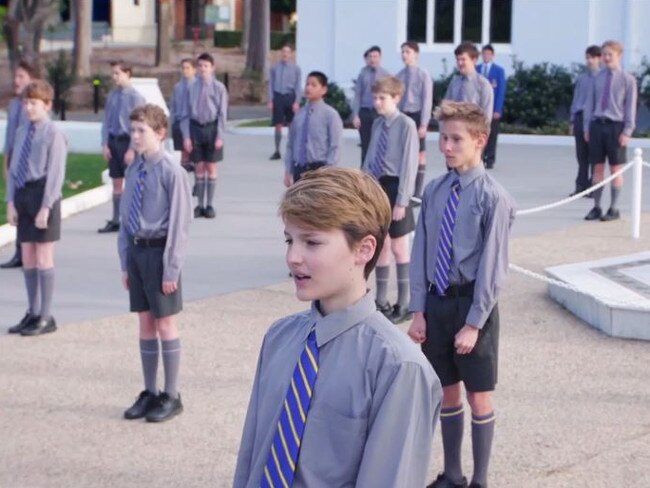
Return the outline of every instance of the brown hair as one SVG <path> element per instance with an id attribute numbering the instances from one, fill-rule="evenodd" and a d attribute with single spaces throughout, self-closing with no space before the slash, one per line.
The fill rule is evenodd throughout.
<path id="1" fill-rule="evenodd" d="M 365 266 L 364 275 L 366 279 L 374 268 L 383 246 L 391 220 L 391 209 L 389 201 L 385 193 L 373 177 L 355 169 L 328 166 L 309 172 L 287 190 L 279 206 L 279 214 L 283 220 L 291 222 L 311 230 L 329 231 L 338 229 L 342 230 L 351 248 L 369 235 L 376 239 L 377 245 L 374 256 Z"/>
<path id="2" fill-rule="evenodd" d="M 191 65 L 194 68 L 196 68 L 196 61 L 192 58 L 183 58 L 180 62 L 180 64 L 181 66 L 186 63 Z"/>
<path id="3" fill-rule="evenodd" d="M 23 99 L 35 99 L 42 100 L 44 103 L 48 103 L 52 101 L 54 97 L 54 91 L 51 85 L 47 81 L 38 79 L 30 82 L 23 92 Z"/>
<path id="4" fill-rule="evenodd" d="M 402 48 L 407 47 L 414 51 L 414 52 L 419 53 L 420 49 L 419 50 L 419 45 L 417 42 L 413 41 L 407 41 L 402 43 L 400 47 Z"/>
<path id="5" fill-rule="evenodd" d="M 168 125 L 168 119 L 162 108 L 157 105 L 149 103 L 139 107 L 138 107 L 132 111 L 129 117 L 131 121 L 143 122 L 152 128 L 156 132 L 162 129 L 167 129 Z"/>
<path id="6" fill-rule="evenodd" d="M 34 67 L 29 63 L 25 60 L 21 61 L 17 64 L 16 69 L 20 69 L 24 71 L 28 74 L 30 78 L 38 78 L 37 73 Z"/>
<path id="7" fill-rule="evenodd" d="M 117 67 L 122 71 L 128 73 L 129 77 L 132 76 L 133 71 L 133 67 L 132 64 L 127 62 L 123 60 L 117 60 L 119 61 L 114 61 L 110 63 L 111 68 L 112 67 Z"/>
<path id="8" fill-rule="evenodd" d="M 489 135 L 490 125 L 483 111 L 475 104 L 467 102 L 457 102 L 445 100 L 434 110 L 434 116 L 439 122 L 443 123 L 446 121 L 460 121 L 465 123 L 468 131 L 473 137 L 477 137 L 481 134 Z"/>
<path id="9" fill-rule="evenodd" d="M 619 53 L 619 54 L 623 52 L 623 44 L 620 42 L 616 40 L 606 40 L 602 45 L 602 49 L 609 48 Z"/>
<path id="10" fill-rule="evenodd" d="M 372 94 L 385 93 L 390 95 L 393 97 L 402 96 L 404 89 L 404 85 L 401 80 L 394 76 L 390 76 L 379 79 L 372 86 Z"/>
<path id="11" fill-rule="evenodd" d="M 469 41 L 464 41 L 456 47 L 454 51 L 454 55 L 457 56 L 464 54 L 462 53 L 467 53 L 470 57 L 470 58 L 475 60 L 478 59 L 479 52 L 475 44 Z"/>

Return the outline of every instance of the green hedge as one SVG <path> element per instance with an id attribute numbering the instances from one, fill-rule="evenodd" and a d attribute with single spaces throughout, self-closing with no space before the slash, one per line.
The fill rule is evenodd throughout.
<path id="1" fill-rule="evenodd" d="M 214 46 L 223 48 L 240 47 L 242 44 L 242 31 L 219 30 L 214 32 Z M 270 39 L 270 50 L 277 50 L 281 49 L 282 45 L 288 42 L 295 45 L 295 33 L 291 32 L 280 32 L 272 31 Z"/>

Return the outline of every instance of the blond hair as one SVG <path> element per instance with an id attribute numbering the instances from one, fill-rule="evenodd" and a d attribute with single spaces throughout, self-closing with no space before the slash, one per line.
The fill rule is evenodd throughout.
<path id="1" fill-rule="evenodd" d="M 473 137 L 477 137 L 481 134 L 489 135 L 490 125 L 483 111 L 475 104 L 467 102 L 458 102 L 445 100 L 434 110 L 434 116 L 439 122 L 443 123 L 447 121 L 460 121 L 465 123 L 468 131 Z"/>
<path id="2" fill-rule="evenodd" d="M 380 79 L 376 81 L 372 86 L 372 94 L 384 93 L 394 97 L 400 96 L 401 97 L 404 91 L 404 85 L 401 80 L 396 77 L 392 76 L 388 76 Z"/>
<path id="3" fill-rule="evenodd" d="M 29 83 L 29 84 L 25 89 L 23 93 L 23 99 L 37 99 L 42 101 L 46 103 L 52 102 L 54 97 L 54 91 L 51 85 L 45 80 L 38 79 Z"/>
<path id="4" fill-rule="evenodd" d="M 606 40 L 602 45 L 602 49 L 607 48 L 609 48 L 620 54 L 623 52 L 623 44 L 620 42 L 616 40 Z"/>
<path id="5" fill-rule="evenodd" d="M 311 230 L 323 231 L 342 230 L 351 249 L 367 236 L 373 236 L 377 243 L 375 253 L 364 269 L 364 276 L 367 278 L 375 266 L 383 245 L 391 220 L 391 209 L 389 201 L 385 193 L 374 178 L 358 170 L 328 166 L 307 173 L 296 183 L 287 190 L 280 204 L 278 212 L 282 219 Z"/>
<path id="6" fill-rule="evenodd" d="M 168 119 L 162 108 L 157 105 L 149 103 L 136 108 L 131 112 L 129 119 L 132 121 L 142 122 L 151 127 L 156 132 L 162 129 L 167 129 L 168 125 Z"/>

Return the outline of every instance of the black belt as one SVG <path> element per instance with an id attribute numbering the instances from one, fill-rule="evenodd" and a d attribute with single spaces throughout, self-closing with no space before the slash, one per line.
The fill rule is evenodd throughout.
<path id="1" fill-rule="evenodd" d="M 23 188 L 29 188 L 41 185 L 45 183 L 46 181 L 46 177 L 44 177 L 36 180 L 32 180 L 24 182 Z"/>
<path id="2" fill-rule="evenodd" d="M 595 117 L 594 120 L 595 121 L 602 124 L 609 124 L 622 123 L 622 121 L 618 121 L 605 117 Z"/>
<path id="3" fill-rule="evenodd" d="M 136 237 L 138 236 L 134 236 L 130 239 L 134 246 L 143 248 L 147 248 L 151 247 L 156 248 L 165 247 L 167 241 L 167 237 L 157 238 L 151 238 L 151 239 Z"/>
<path id="4" fill-rule="evenodd" d="M 439 295 L 436 287 L 433 283 L 429 283 L 428 288 L 428 292 L 433 295 L 438 296 L 442 296 L 446 298 L 451 297 L 471 297 L 473 296 L 475 281 L 459 285 L 449 285 L 444 294 L 445 295 Z"/>
<path id="5" fill-rule="evenodd" d="M 109 134 L 109 138 L 112 138 L 118 140 L 123 140 L 130 139 L 130 135 L 128 134 L 119 134 L 117 135 L 113 134 Z"/>
<path id="6" fill-rule="evenodd" d="M 201 123 L 193 119 L 191 119 L 191 124 L 192 124 L 199 127 L 205 127 L 217 124 L 217 120 L 204 123 Z"/>

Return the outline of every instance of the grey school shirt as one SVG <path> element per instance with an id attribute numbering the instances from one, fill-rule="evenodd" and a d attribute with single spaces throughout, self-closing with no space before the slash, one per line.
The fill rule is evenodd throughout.
<path id="1" fill-rule="evenodd" d="M 468 313 L 465 323 L 481 329 L 497 301 L 498 291 L 502 286 L 508 271 L 508 246 L 511 226 L 515 216 L 515 204 L 511 196 L 480 165 L 460 175 L 454 170 L 428 184 L 424 192 L 411 255 L 410 272 L 411 295 L 410 310 L 414 312 L 425 312 L 429 282 L 433 284 L 440 229 L 452 182 L 457 178 L 461 186 L 452 243 L 453 257 L 449 273 L 450 285 L 459 285 L 475 281 L 473 301 Z"/>
<path id="2" fill-rule="evenodd" d="M 630 74 L 619 68 L 610 72 L 612 76 L 608 103 L 606 109 L 602 110 L 602 100 L 606 85 L 609 68 L 602 68 L 595 76 L 594 81 L 588 88 L 583 116 L 585 133 L 589 133 L 589 122 L 596 117 L 603 117 L 624 123 L 623 134 L 630 137 L 634 131 L 636 121 L 637 87 L 636 79 Z"/>
<path id="3" fill-rule="evenodd" d="M 301 71 L 299 66 L 294 61 L 279 61 L 270 67 L 268 87 L 268 100 L 273 101 L 273 93 L 285 94 L 294 93 L 296 97 L 296 101 L 299 101 L 302 97 Z"/>
<path id="4" fill-rule="evenodd" d="M 163 252 L 163 281 L 178 281 L 185 258 L 190 224 L 192 217 L 192 206 L 191 189 L 187 173 L 178 163 L 173 162 L 170 155 L 163 151 L 143 158 L 140 154 L 126 170 L 124 191 L 120 203 L 120 216 L 122 223 L 118 237 L 118 250 L 122 271 L 126 271 L 128 250 L 132 236 L 129 236 L 126 223 L 129 219 L 129 214 L 140 167 L 140 163 L 144 161 L 145 174 L 142 206 L 140 214 L 140 228 L 135 237 L 150 239 L 167 237 L 167 241 Z"/>
<path id="5" fill-rule="evenodd" d="M 224 84 L 212 76 L 208 80 L 198 77 L 195 80 L 189 87 L 185 101 L 181 123 L 181 130 L 185 139 L 190 138 L 190 119 L 202 124 L 213 122 L 217 121 L 217 137 L 222 139 L 224 136 L 227 116 L 228 100 L 228 93 Z M 207 92 L 207 103 L 204 104 L 201 99 L 201 94 L 204 86 L 206 86 Z"/>
<path id="6" fill-rule="evenodd" d="M 170 103 L 170 120 L 172 124 L 178 123 L 182 120 L 186 103 L 185 104 L 190 84 L 191 85 L 195 80 L 195 78 L 188 79 L 184 78 L 175 84 Z"/>
<path id="7" fill-rule="evenodd" d="M 62 197 L 62 187 L 64 182 L 68 147 L 66 139 L 62 132 L 49 117 L 35 123 L 35 129 L 29 154 L 28 165 L 26 180 L 28 182 L 46 178 L 44 193 L 41 207 L 52 208 L 53 204 Z M 31 123 L 27 121 L 17 128 L 14 146 L 14 151 L 7 181 L 6 196 L 6 202 L 13 202 L 17 188 L 15 187 L 20 157 Z"/>
<path id="8" fill-rule="evenodd" d="M 309 113 L 309 118 L 306 145 L 306 159 L 305 163 L 324 162 L 330 165 L 337 165 L 340 157 L 340 147 L 343 131 L 343 126 L 341 118 L 336 110 L 321 100 L 317 102 L 305 104 L 296 114 L 289 128 L 287 147 L 285 155 L 285 167 L 287 172 L 292 172 L 300 161 L 296 161 L 300 156 L 304 135 L 305 122 Z"/>
<path id="9" fill-rule="evenodd" d="M 424 70 L 417 66 L 407 66 L 397 73 L 396 77 L 404 83 L 405 87 L 404 95 L 401 97 L 399 108 L 402 112 L 421 112 L 419 127 L 427 127 L 431 118 L 433 98 L 433 82 L 431 76 Z"/>
<path id="10" fill-rule="evenodd" d="M 145 98 L 136 90 L 131 85 L 123 88 L 117 87 L 110 92 L 106 101 L 104 119 L 101 130 L 102 146 L 107 144 L 109 135 L 126 135 L 130 134 L 130 116 L 133 110 L 138 107 L 143 106 L 146 102 Z M 114 116 L 117 110 L 117 118 Z"/>
<path id="11" fill-rule="evenodd" d="M 454 75 L 447 89 L 444 99 L 448 100 L 473 103 L 479 106 L 485 114 L 488 120 L 491 121 L 493 115 L 494 95 L 493 88 L 488 79 L 482 76 L 476 72 L 466 75 L 458 74 Z"/>
<path id="12" fill-rule="evenodd" d="M 319 369 L 297 464 L 293 488 L 334 487 L 374 488 L 381 487 L 423 488 L 426 484 L 434 430 L 439 415 L 442 393 L 440 382 L 418 346 L 377 311 L 371 293 L 344 310 L 323 317 L 314 303 L 310 311 L 284 318 L 275 323 L 266 334 L 262 345 L 243 431 L 233 484 L 233 488 L 258 488 L 268 456 L 290 380 L 311 328 L 315 327 L 319 356 Z"/>
<path id="13" fill-rule="evenodd" d="M 589 89 L 589 85 L 593 83 L 597 71 L 593 71 L 587 70 L 579 75 L 576 80 L 571 107 L 570 108 L 570 122 L 574 123 L 576 114 L 584 111 L 584 107 L 586 102 Z"/>
<path id="14" fill-rule="evenodd" d="M 13 151 L 17 128 L 27 121 L 27 118 L 23 106 L 23 99 L 19 95 L 10 100 L 7 110 L 7 123 L 6 127 L 4 153 L 6 159 Z"/>
<path id="15" fill-rule="evenodd" d="M 353 116 L 358 116 L 359 110 L 362 108 L 373 108 L 374 104 L 373 100 L 372 87 L 374 82 L 391 75 L 387 70 L 380 66 L 376 68 L 365 66 L 360 72 L 356 81 L 354 89 L 354 96 L 352 106 Z"/>
<path id="16" fill-rule="evenodd" d="M 377 148 L 383 124 L 388 125 L 388 140 L 386 154 L 382 164 L 382 176 L 395 176 L 399 178 L 398 192 L 396 204 L 402 206 L 408 206 L 413 195 L 415 186 L 415 181 L 418 169 L 419 143 L 417 129 L 413 120 L 397 110 L 388 117 L 381 116 L 376 118 L 371 129 L 371 137 L 367 153 L 362 168 L 365 172 L 370 172 L 370 167 L 377 154 Z"/>

